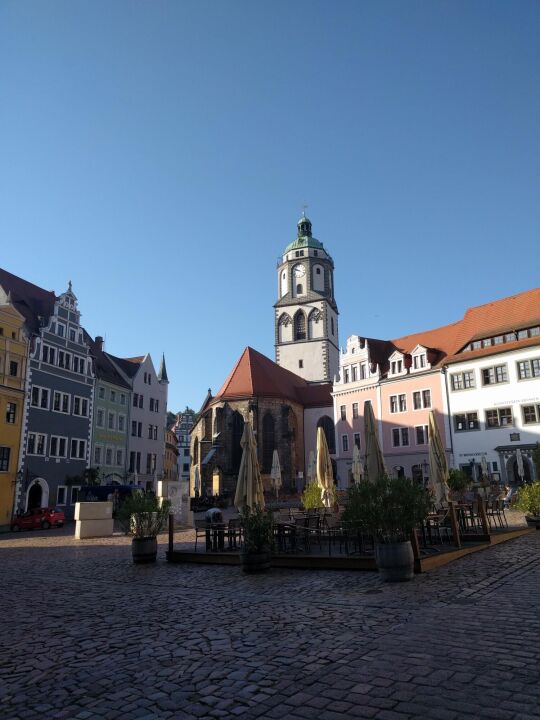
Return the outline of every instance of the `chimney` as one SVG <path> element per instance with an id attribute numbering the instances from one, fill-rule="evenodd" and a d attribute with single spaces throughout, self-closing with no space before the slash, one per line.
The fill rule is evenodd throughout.
<path id="1" fill-rule="evenodd" d="M 101 351 L 103 350 L 103 346 L 104 340 L 102 336 L 96 336 L 95 341 L 95 343 L 99 351 Z"/>

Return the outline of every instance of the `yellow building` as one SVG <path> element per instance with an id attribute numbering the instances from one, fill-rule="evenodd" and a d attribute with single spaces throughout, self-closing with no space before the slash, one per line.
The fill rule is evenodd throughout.
<path id="1" fill-rule="evenodd" d="M 24 414 L 26 367 L 28 351 L 28 340 L 24 328 L 24 318 L 13 306 L 9 301 L 0 305 L 0 530 L 9 528 L 12 515 Z"/>

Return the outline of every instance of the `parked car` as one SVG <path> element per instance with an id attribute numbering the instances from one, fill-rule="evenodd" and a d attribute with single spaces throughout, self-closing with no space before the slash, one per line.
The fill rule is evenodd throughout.
<path id="1" fill-rule="evenodd" d="M 28 529 L 47 529 L 53 526 L 62 527 L 65 521 L 65 515 L 62 509 L 54 508 L 35 508 L 19 515 L 14 518 L 11 524 L 11 530 L 16 531 Z"/>

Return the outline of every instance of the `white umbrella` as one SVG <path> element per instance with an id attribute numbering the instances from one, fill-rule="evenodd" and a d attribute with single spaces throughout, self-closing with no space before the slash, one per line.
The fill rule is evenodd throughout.
<path id="1" fill-rule="evenodd" d="M 386 470 L 382 453 L 379 443 L 376 423 L 371 401 L 367 400 L 364 404 L 364 424 L 365 446 L 365 472 L 369 481 L 374 482 L 379 477 L 386 475 Z"/>
<path id="2" fill-rule="evenodd" d="M 195 467 L 194 476 L 194 492 L 195 496 L 200 496 L 201 488 L 201 483 L 200 474 L 198 466 Z"/>
<path id="3" fill-rule="evenodd" d="M 352 473 L 355 484 L 361 482 L 362 470 L 362 464 L 361 459 L 360 450 L 357 444 L 354 444 L 353 452 L 352 467 Z"/>
<path id="4" fill-rule="evenodd" d="M 321 489 L 322 495 L 322 499 L 324 506 L 328 508 L 332 506 L 333 473 L 331 461 L 325 434 L 323 428 L 319 427 L 317 430 L 317 452 L 316 469 L 317 481 Z"/>
<path id="5" fill-rule="evenodd" d="M 257 455 L 257 447 L 251 423 L 247 420 L 244 424 L 243 434 L 241 439 L 242 453 L 242 457 L 238 477 L 234 503 L 237 508 L 241 511 L 247 507 L 252 510 L 257 506 L 264 509 L 264 497 L 262 479 L 261 479 Z"/>
<path id="6" fill-rule="evenodd" d="M 315 454 L 313 450 L 311 450 L 309 456 L 307 475 L 307 483 L 313 483 L 316 479 L 316 465 Z"/>
<path id="7" fill-rule="evenodd" d="M 481 465 L 483 478 L 487 480 L 489 476 L 489 473 L 487 459 L 485 455 L 483 455 L 481 459 Z"/>
<path id="8" fill-rule="evenodd" d="M 279 492 L 282 485 L 281 472 L 279 457 L 277 449 L 274 449 L 273 454 L 271 472 L 271 476 L 273 483 L 274 488 L 276 495 L 276 499 L 278 498 Z"/>
<path id="9" fill-rule="evenodd" d="M 428 421 L 429 451 L 430 472 L 429 483 L 429 488 L 432 494 L 434 503 L 437 508 L 448 504 L 448 496 L 449 490 L 447 482 L 449 473 L 447 460 L 445 450 L 440 435 L 434 412 L 430 410 Z"/>
<path id="10" fill-rule="evenodd" d="M 518 448 L 516 451 L 517 471 L 520 478 L 521 482 L 523 482 L 524 472 L 524 468 L 523 457 L 520 449 Z"/>

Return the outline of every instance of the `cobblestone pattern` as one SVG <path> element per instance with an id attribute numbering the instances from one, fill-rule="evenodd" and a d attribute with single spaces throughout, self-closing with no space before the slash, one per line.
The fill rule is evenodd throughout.
<path id="1" fill-rule="evenodd" d="M 379 720 L 483 718 L 497 720 L 539 718 L 540 601 L 539 532 L 475 554 L 402 585 L 383 585 L 376 573 L 275 570 L 264 576 L 244 576 L 238 567 L 167 565 L 164 561 L 164 535 L 156 566 L 133 566 L 127 538 L 77 542 L 61 531 L 0 537 L 1 600 L 3 627 L 0 658 L 0 716 L 2 720 L 44 718 L 147 718 L 238 718 L 344 720 L 351 718 L 375 718 Z"/>

